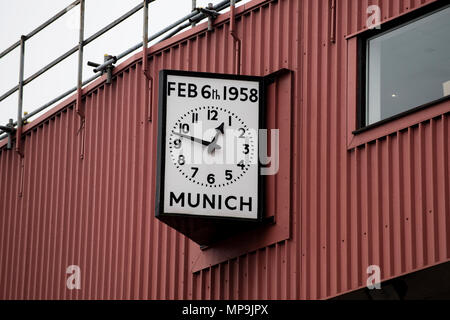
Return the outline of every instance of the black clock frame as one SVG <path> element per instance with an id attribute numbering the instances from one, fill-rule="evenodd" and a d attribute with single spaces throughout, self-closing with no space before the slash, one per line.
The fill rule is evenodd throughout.
<path id="1" fill-rule="evenodd" d="M 164 180 L 165 172 L 166 128 L 167 94 L 167 76 L 171 75 L 204 78 L 237 80 L 258 82 L 259 86 L 259 120 L 258 118 L 259 129 L 266 129 L 266 117 L 265 113 L 266 101 L 266 82 L 264 77 L 241 75 L 200 72 L 196 72 L 164 69 L 160 71 L 159 76 L 158 126 L 157 151 L 156 191 L 155 204 L 155 217 L 188 237 L 200 245 L 209 245 L 237 233 L 260 225 L 263 220 L 265 203 L 264 202 L 265 197 L 264 178 L 260 173 L 261 169 L 261 164 L 259 160 L 259 145 L 258 149 L 258 210 L 256 219 L 225 217 L 214 217 L 188 214 L 164 213 Z"/>

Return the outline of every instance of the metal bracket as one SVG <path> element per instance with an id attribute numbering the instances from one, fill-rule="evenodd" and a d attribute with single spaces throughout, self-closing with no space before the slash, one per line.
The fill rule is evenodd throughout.
<path id="1" fill-rule="evenodd" d="M 201 7 L 197 8 L 198 11 L 208 16 L 208 31 L 212 31 L 213 30 L 212 23 L 214 19 L 216 19 L 219 14 L 216 10 L 213 9 L 213 5 L 212 3 L 208 3 L 208 7 L 206 8 Z"/>
<path id="2" fill-rule="evenodd" d="M 114 61 L 113 63 L 108 65 L 103 69 L 101 69 L 101 71 L 102 75 L 106 73 L 107 74 L 107 78 L 106 83 L 109 84 L 111 83 L 112 79 L 112 72 L 115 66 L 114 65 L 117 61 L 118 60 L 116 56 L 113 56 L 106 54 L 104 56 L 104 62 L 105 62 L 112 59 Z M 100 64 L 93 62 L 89 61 L 88 60 L 87 65 L 96 68 L 97 68 L 102 64 Z M 93 71 L 96 72 L 96 70 Z"/>
<path id="3" fill-rule="evenodd" d="M 13 149 L 12 148 L 12 136 L 16 131 L 15 127 L 14 129 L 13 119 L 9 119 L 9 123 L 5 126 L 1 126 L 0 124 L 0 130 L 4 131 L 7 135 L 8 140 L 6 149 L 9 150 Z"/>
<path id="4" fill-rule="evenodd" d="M 281 68 L 281 69 L 266 75 L 262 78 L 264 78 L 264 83 L 266 86 L 271 84 L 275 82 L 278 78 L 286 74 L 293 72 L 292 70 L 285 68 Z"/>
<path id="5" fill-rule="evenodd" d="M 336 0 L 331 0 L 330 7 L 330 12 L 331 10 L 330 16 L 331 20 L 330 25 L 330 42 L 333 44 L 337 43 L 336 42 L 336 27 L 337 29 L 336 22 Z"/>
<path id="6" fill-rule="evenodd" d="M 269 217 L 264 217 L 261 222 L 262 223 L 253 226 L 253 228 L 256 227 L 266 226 L 269 225 L 273 225 L 276 223 L 274 215 Z M 199 245 L 200 249 L 200 250 L 204 251 L 214 246 L 214 243 L 207 245 Z M 230 237 L 240 233 L 241 232 L 242 232 L 246 229 L 244 229 L 239 232 L 233 235 L 230 235 Z M 227 239 L 227 237 L 226 237 L 219 240 L 220 241 Z"/>
<path id="7" fill-rule="evenodd" d="M 216 17 L 220 14 L 219 13 L 211 8 L 213 7 L 212 3 L 209 3 L 208 6 L 208 8 L 204 8 L 202 7 L 198 8 L 200 12 L 204 13 L 205 14 L 214 18 L 218 18 Z"/>

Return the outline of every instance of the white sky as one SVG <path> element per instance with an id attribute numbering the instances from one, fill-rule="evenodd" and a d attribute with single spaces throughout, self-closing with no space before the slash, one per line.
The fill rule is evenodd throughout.
<path id="1" fill-rule="evenodd" d="M 26 42 L 25 51 L 25 79 L 74 46 L 78 43 L 79 7 L 78 6 Z M 19 40 L 22 34 L 27 34 L 42 23 L 74 1 L 75 0 L 26 0 L 22 1 L 8 0 L 0 0 L 0 52 Z M 24 87 L 24 94 L 23 111 L 31 112 L 76 85 L 78 52 L 77 52 Z M 142 10 L 141 10 L 84 48 L 83 80 L 93 76 L 92 68 L 86 65 L 87 61 L 102 62 L 104 53 L 115 55 L 119 54 L 142 40 Z M 85 39 L 140 3 L 142 0 L 86 0 L 85 10 Z M 192 0 L 157 0 L 149 5 L 149 36 L 191 12 Z M 0 59 L 0 95 L 18 84 L 19 62 L 19 47 Z M 0 102 L 0 124 L 6 124 L 9 118 L 17 119 L 17 92 L 6 99 Z M 209 1 L 215 4 L 221 0 L 197 0 L 197 6 L 206 6 Z M 238 6 L 251 0 L 245 0 L 238 3 Z M 126 59 L 119 60 L 118 64 Z"/>

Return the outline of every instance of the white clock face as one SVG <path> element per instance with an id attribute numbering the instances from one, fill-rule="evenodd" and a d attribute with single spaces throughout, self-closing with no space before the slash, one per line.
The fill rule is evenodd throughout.
<path id="1" fill-rule="evenodd" d="M 169 72 L 164 79 L 165 83 L 164 104 L 165 111 L 164 128 L 164 156 L 160 165 L 164 165 L 163 174 L 163 213 L 254 220 L 258 218 L 259 198 L 258 132 L 260 120 L 260 82 L 256 80 L 231 79 L 211 76 L 203 77 L 199 74 L 192 76 L 177 72 Z"/>
<path id="2" fill-rule="evenodd" d="M 210 106 L 203 106 L 194 108 L 185 113 L 174 123 L 169 139 L 169 148 L 172 161 L 179 172 L 185 179 L 199 186 L 213 188 L 219 188 L 228 186 L 238 181 L 245 175 L 256 160 L 255 131 L 251 130 L 239 115 L 222 107 Z"/>

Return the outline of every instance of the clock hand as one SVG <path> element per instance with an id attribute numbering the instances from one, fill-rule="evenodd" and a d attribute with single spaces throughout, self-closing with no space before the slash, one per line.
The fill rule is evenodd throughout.
<path id="1" fill-rule="evenodd" d="M 221 133 L 222 134 L 224 134 L 224 123 L 223 123 L 216 128 L 214 129 L 217 131 Z"/>
<path id="2" fill-rule="evenodd" d="M 172 132 L 172 133 L 179 136 L 201 144 L 205 146 L 207 146 L 211 143 L 209 142 L 204 140 L 191 136 L 180 133 L 173 131 Z"/>
<path id="3" fill-rule="evenodd" d="M 207 141 L 191 136 L 180 133 L 173 131 L 172 132 L 172 133 L 179 136 L 190 140 L 201 144 L 205 146 L 208 146 L 212 143 L 208 141 Z M 222 148 L 218 145 L 216 145 L 217 150 Z"/>
<path id="4" fill-rule="evenodd" d="M 208 146 L 208 151 L 209 153 L 213 153 L 215 150 L 216 149 L 220 149 L 221 147 L 217 144 L 216 140 L 217 141 L 219 134 L 224 134 L 224 123 L 223 123 L 216 128 L 215 127 L 216 133 L 216 134 Z"/>

